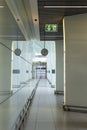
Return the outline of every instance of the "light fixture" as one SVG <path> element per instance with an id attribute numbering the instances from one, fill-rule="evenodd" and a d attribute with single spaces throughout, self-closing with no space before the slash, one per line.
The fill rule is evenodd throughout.
<path id="1" fill-rule="evenodd" d="M 21 55 L 21 51 L 19 47 L 18 49 L 18 30 L 17 32 L 17 47 L 14 52 L 17 56 L 20 56 Z"/>
<path id="2" fill-rule="evenodd" d="M 48 50 L 45 48 L 44 47 L 41 51 L 41 53 L 44 57 L 45 56 L 48 54 Z"/>
<path id="3" fill-rule="evenodd" d="M 44 8 L 87 8 L 87 6 L 74 6 L 70 5 L 72 6 L 44 6 Z"/>
<path id="4" fill-rule="evenodd" d="M 45 47 L 45 25 L 44 28 L 44 47 L 41 51 L 41 54 L 44 56 L 48 55 L 48 51 Z"/>
<path id="5" fill-rule="evenodd" d="M 22 51 L 18 48 L 15 49 L 15 54 L 18 56 L 20 56 L 21 52 Z"/>

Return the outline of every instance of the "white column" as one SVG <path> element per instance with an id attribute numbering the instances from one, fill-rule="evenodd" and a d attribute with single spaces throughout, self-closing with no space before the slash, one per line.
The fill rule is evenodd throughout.
<path id="1" fill-rule="evenodd" d="M 64 67 L 63 62 L 64 53 L 63 50 L 63 40 L 58 40 L 60 41 L 56 41 L 56 47 L 55 45 L 56 51 L 56 88 L 55 93 L 58 94 L 63 94 L 64 88 L 64 69 L 63 65 Z"/>
<path id="2" fill-rule="evenodd" d="M 55 41 L 50 41 L 45 43 L 48 43 L 46 44 L 46 48 L 47 48 L 49 52 L 47 56 L 47 69 L 48 73 L 47 71 L 47 77 L 51 85 L 51 87 L 55 87 L 55 77 L 56 79 L 55 72 Z"/>
<path id="3" fill-rule="evenodd" d="M 11 49 L 12 44 L 11 43 L 13 42 L 6 40 L 1 40 L 0 38 L 0 94 L 7 94 L 11 93 L 12 89 L 12 81 L 11 77 L 12 79 L 11 73 L 12 75 L 12 67 L 11 60 L 12 56 L 11 58 L 12 54 L 12 52 L 8 49 Z M 7 46 L 9 48 L 4 47 Z M 1 45 L 4 44 L 5 46 Z"/>
<path id="4" fill-rule="evenodd" d="M 66 53 L 65 54 L 65 69 L 64 67 L 65 73 L 65 79 L 64 83 L 65 87 L 64 92 L 64 105 L 68 106 L 82 107 L 86 106 L 87 108 L 87 14 L 80 14 L 82 15 L 78 15 L 67 17 L 65 17 L 63 22 L 64 26 L 64 44 Z"/>

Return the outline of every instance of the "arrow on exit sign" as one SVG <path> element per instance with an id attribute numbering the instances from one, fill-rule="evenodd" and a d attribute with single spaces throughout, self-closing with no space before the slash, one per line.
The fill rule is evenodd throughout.
<path id="1" fill-rule="evenodd" d="M 58 25 L 56 24 L 45 24 L 45 31 L 48 32 L 57 32 L 58 28 Z"/>

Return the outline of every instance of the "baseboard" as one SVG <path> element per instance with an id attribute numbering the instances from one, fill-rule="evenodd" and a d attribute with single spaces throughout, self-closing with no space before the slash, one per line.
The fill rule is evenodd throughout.
<path id="1" fill-rule="evenodd" d="M 87 113 L 87 107 L 85 106 L 79 106 L 67 105 L 63 105 L 63 110 L 66 111 L 78 112 L 83 113 Z"/>
<path id="2" fill-rule="evenodd" d="M 54 93 L 60 95 L 64 95 L 64 91 L 61 91 L 55 90 Z"/>
<path id="3" fill-rule="evenodd" d="M 21 85 L 13 85 L 13 88 L 20 88 Z"/>
<path id="4" fill-rule="evenodd" d="M 0 91 L 0 95 L 5 95 L 12 94 L 14 92 L 12 91 Z"/>

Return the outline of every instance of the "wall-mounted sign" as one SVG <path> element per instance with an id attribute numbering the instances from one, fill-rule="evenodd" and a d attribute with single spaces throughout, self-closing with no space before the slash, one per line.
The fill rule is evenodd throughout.
<path id="1" fill-rule="evenodd" d="M 20 70 L 18 69 L 14 69 L 13 72 L 15 74 L 20 74 Z"/>
<path id="2" fill-rule="evenodd" d="M 57 32 L 58 28 L 58 25 L 56 24 L 45 24 L 45 31 L 48 32 Z"/>
<path id="3" fill-rule="evenodd" d="M 52 73 L 55 74 L 55 69 L 52 69 Z"/>

